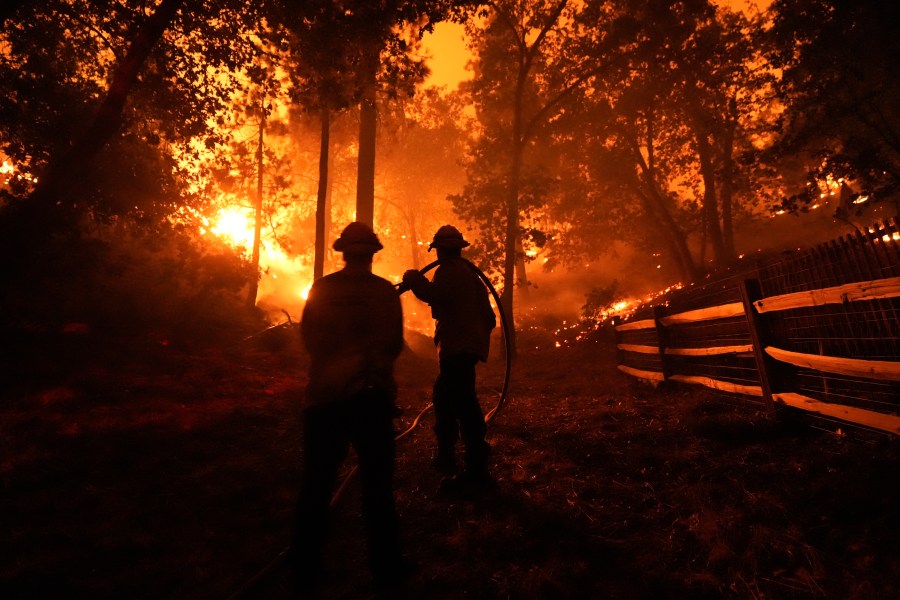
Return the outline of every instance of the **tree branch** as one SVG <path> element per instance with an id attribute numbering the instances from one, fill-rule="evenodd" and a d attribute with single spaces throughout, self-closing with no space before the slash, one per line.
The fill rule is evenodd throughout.
<path id="1" fill-rule="evenodd" d="M 125 103 L 142 67 L 158 41 L 169 26 L 186 0 L 162 0 L 156 10 L 136 32 L 123 60 L 119 64 L 114 73 L 106 95 L 92 122 L 71 147 L 56 160 L 52 160 L 47 172 L 31 195 L 31 203 L 43 205 L 55 203 L 57 194 L 70 179 L 85 168 L 119 128 Z"/>
<path id="2" fill-rule="evenodd" d="M 586 81 L 595 76 L 607 68 L 614 66 L 619 58 L 615 58 L 592 69 L 584 73 L 578 77 L 534 114 L 525 126 L 522 138 L 523 142 L 536 132 L 538 127 L 547 120 L 550 111 L 554 109 L 560 104 Z"/>

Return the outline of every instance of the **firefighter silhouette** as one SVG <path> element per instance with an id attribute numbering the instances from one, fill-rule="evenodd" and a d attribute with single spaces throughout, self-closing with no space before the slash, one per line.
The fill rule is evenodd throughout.
<path id="1" fill-rule="evenodd" d="M 303 416 L 303 464 L 295 530 L 290 553 L 293 579 L 297 587 L 308 592 L 322 586 L 324 548 L 326 544 L 330 502 L 340 467 L 352 445 L 356 452 L 362 487 L 362 503 L 370 566 L 377 588 L 391 588 L 411 572 L 410 564 L 401 554 L 398 521 L 392 487 L 395 454 L 394 427 L 396 388 L 393 371 L 394 363 L 403 348 L 402 306 L 393 284 L 371 272 L 373 255 L 383 247 L 371 227 L 357 221 L 347 226 L 332 247 L 343 253 L 345 267 L 314 282 L 302 315 L 301 338 L 310 355 L 309 379 Z"/>
<path id="2" fill-rule="evenodd" d="M 433 460 L 434 468 L 462 483 L 487 484 L 491 482 L 488 464 L 490 447 L 485 438 L 486 428 L 484 417 L 476 392 L 476 364 L 488 360 L 491 332 L 496 325 L 496 318 L 488 298 L 488 292 L 477 275 L 461 258 L 461 250 L 470 245 L 457 228 L 444 224 L 435 234 L 428 250 L 436 249 L 440 262 L 430 282 L 420 271 L 409 270 L 404 273 L 403 284 L 411 290 L 417 298 L 429 304 L 436 323 L 434 341 L 438 347 L 440 371 L 433 388 L 433 400 L 437 448 Z M 456 445 L 461 437 L 465 451 L 463 470 L 458 472 Z"/>

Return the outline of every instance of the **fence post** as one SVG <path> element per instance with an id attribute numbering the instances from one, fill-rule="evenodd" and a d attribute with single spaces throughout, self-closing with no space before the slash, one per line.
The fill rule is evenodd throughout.
<path id="1" fill-rule="evenodd" d="M 773 395 L 774 391 L 786 391 L 784 384 L 786 383 L 783 370 L 775 360 L 765 353 L 764 347 L 771 345 L 770 330 L 764 317 L 757 312 L 753 303 L 763 298 L 758 279 L 745 279 L 741 281 L 740 290 L 746 316 L 763 395 L 769 414 L 775 414 L 775 405 Z"/>
<path id="2" fill-rule="evenodd" d="M 665 352 L 668 345 L 668 332 L 666 326 L 662 323 L 662 319 L 665 315 L 665 306 L 658 305 L 653 307 L 653 318 L 657 334 L 660 362 L 664 381 L 668 380 L 672 373 L 670 356 Z"/>
<path id="3" fill-rule="evenodd" d="M 616 353 L 617 366 L 624 364 L 624 354 L 619 346 L 621 342 L 621 334 L 618 329 L 618 326 L 621 322 L 621 318 L 618 314 L 611 317 L 610 321 L 613 331 L 613 337 Z"/>

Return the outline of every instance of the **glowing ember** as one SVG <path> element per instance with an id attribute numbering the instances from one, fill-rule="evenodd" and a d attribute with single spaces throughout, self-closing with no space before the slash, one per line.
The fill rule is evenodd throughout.
<path id="1" fill-rule="evenodd" d="M 28 173 L 19 172 L 16 166 L 7 160 L 3 160 L 2 164 L 0 164 L 0 175 L 5 176 L 0 183 L 3 185 L 9 184 L 12 179 L 24 180 L 35 184 L 38 182 L 38 178 Z"/>
<path id="2" fill-rule="evenodd" d="M 684 288 L 684 283 L 678 282 L 664 289 L 649 294 L 641 298 L 631 298 L 617 302 L 610 306 L 608 311 L 602 313 L 600 323 L 603 323 L 612 317 L 617 316 L 624 320 L 629 318 L 640 308 L 644 305 L 652 303 L 661 297 L 673 291 Z"/>

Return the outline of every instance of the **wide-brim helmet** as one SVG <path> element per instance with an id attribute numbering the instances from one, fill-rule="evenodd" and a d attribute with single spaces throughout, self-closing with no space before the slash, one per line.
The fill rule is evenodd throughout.
<path id="1" fill-rule="evenodd" d="M 383 246 L 371 227 L 364 223 L 356 221 L 348 224 L 342 232 L 340 236 L 333 244 L 333 249 L 340 252 L 360 253 L 367 252 L 375 253 L 383 248 Z"/>
<path id="2" fill-rule="evenodd" d="M 438 229 L 433 238 L 433 240 L 429 246 L 429 251 L 433 248 L 440 248 L 459 249 L 467 247 L 471 244 L 464 239 L 460 231 L 452 225 L 444 225 Z"/>

